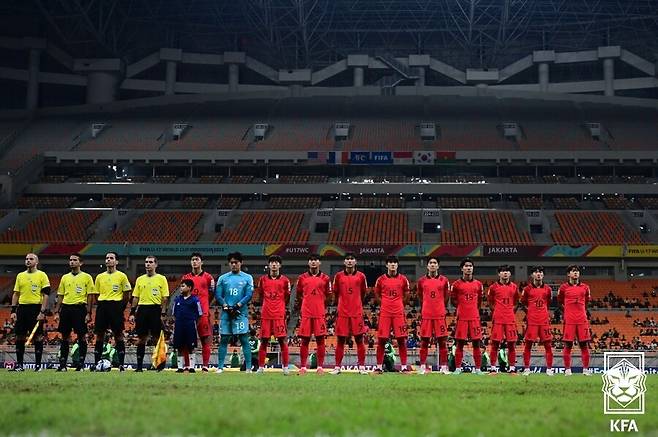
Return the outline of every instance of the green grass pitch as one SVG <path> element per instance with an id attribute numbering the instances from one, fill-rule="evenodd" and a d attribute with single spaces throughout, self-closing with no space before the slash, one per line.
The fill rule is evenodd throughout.
<path id="1" fill-rule="evenodd" d="M 12 373 L 1 370 L 0 375 L 0 435 L 209 435 L 265 435 L 368 435 L 406 436 L 417 435 L 501 436 L 574 436 L 609 435 L 611 416 L 604 416 L 601 376 L 509 376 L 384 374 L 380 376 L 359 374 L 284 376 L 280 373 L 250 374 L 225 372 L 221 374 L 132 373 L 57 373 L 53 371 Z M 642 416 L 627 416 L 635 419 L 641 435 L 658 435 L 658 376 L 647 376 L 646 413 Z"/>

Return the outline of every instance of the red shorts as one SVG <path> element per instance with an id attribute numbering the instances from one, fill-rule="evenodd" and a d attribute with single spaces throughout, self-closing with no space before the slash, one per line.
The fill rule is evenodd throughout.
<path id="1" fill-rule="evenodd" d="M 433 337 L 438 338 L 447 337 L 448 333 L 445 318 L 441 318 L 439 319 L 422 319 L 421 323 L 420 334 L 420 338 L 429 338 Z"/>
<path id="2" fill-rule="evenodd" d="M 482 328 L 479 320 L 462 320 L 464 321 L 457 320 L 455 329 L 455 333 L 454 338 L 460 340 L 481 340 L 482 336 Z"/>
<path id="3" fill-rule="evenodd" d="M 525 332 L 525 341 L 538 342 L 543 343 L 547 341 L 552 341 L 552 335 L 550 325 L 546 324 L 542 325 L 528 325 Z"/>
<path id="4" fill-rule="evenodd" d="M 367 332 L 367 328 L 364 324 L 363 317 L 361 316 L 337 316 L 335 326 L 335 332 L 336 336 L 343 337 L 347 337 L 351 335 L 361 335 Z"/>
<path id="5" fill-rule="evenodd" d="M 325 318 L 321 318 L 301 317 L 300 327 L 297 334 L 301 337 L 311 337 L 312 335 L 319 336 L 324 336 L 327 334 L 327 330 Z"/>
<path id="6" fill-rule="evenodd" d="M 582 342 L 589 341 L 591 340 L 590 327 L 588 323 L 580 324 L 566 324 L 566 322 L 563 326 L 563 341 L 571 342 L 575 341 Z"/>
<path id="7" fill-rule="evenodd" d="M 518 335 L 517 328 L 516 324 L 502 324 L 494 323 L 492 329 L 490 339 L 491 341 L 500 342 L 505 339 L 509 342 L 513 341 L 514 343 L 518 339 Z"/>
<path id="8" fill-rule="evenodd" d="M 204 314 L 198 319 L 197 324 L 197 331 L 200 338 L 208 337 L 212 335 L 212 326 L 210 322 L 210 317 L 208 314 Z"/>
<path id="9" fill-rule="evenodd" d="M 267 339 L 271 338 L 272 335 L 276 338 L 287 337 L 287 329 L 286 322 L 284 318 L 279 319 L 261 319 L 261 327 L 260 338 Z"/>
<path id="10" fill-rule="evenodd" d="M 407 336 L 407 324 L 404 315 L 381 315 L 379 320 L 378 329 L 378 338 L 389 338 L 392 329 L 393 329 L 394 337 L 398 338 Z"/>

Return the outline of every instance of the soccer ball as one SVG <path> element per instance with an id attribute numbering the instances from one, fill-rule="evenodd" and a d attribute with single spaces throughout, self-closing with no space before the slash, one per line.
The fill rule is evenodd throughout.
<path id="1" fill-rule="evenodd" d="M 96 370 L 100 372 L 108 372 L 112 369 L 112 365 L 110 361 L 106 359 L 101 359 L 96 365 Z"/>

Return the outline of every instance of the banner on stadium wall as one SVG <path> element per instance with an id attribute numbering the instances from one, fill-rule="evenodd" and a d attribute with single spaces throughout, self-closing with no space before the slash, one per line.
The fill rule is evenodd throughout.
<path id="1" fill-rule="evenodd" d="M 33 244 L 11 243 L 6 243 L 4 244 L 0 244 L 0 253 L 4 256 L 8 255 L 17 256 L 23 256 L 28 253 L 33 253 L 38 254 L 49 245 L 43 244 Z"/>
<path id="2" fill-rule="evenodd" d="M 264 251 L 265 251 L 264 255 L 266 256 L 277 255 L 283 257 L 305 257 L 313 253 L 318 253 L 318 245 L 297 245 L 275 244 L 265 245 Z"/>
<path id="3" fill-rule="evenodd" d="M 627 245 L 626 248 L 626 253 L 623 255 L 627 257 L 651 258 L 658 257 L 658 245 Z"/>
<path id="4" fill-rule="evenodd" d="M 482 247 L 482 256 L 489 257 L 537 257 L 542 255 L 545 250 L 545 246 L 528 246 L 506 245 L 486 245 Z"/>
<path id="5" fill-rule="evenodd" d="M 207 243 L 209 244 L 141 244 L 129 245 L 107 244 L 91 244 L 84 248 L 81 253 L 88 255 L 104 255 L 108 252 L 112 251 L 117 253 L 121 256 L 144 256 L 148 255 L 163 256 L 189 256 L 194 252 L 200 252 L 207 256 L 225 256 L 229 253 L 237 251 L 246 256 L 262 256 L 264 252 L 264 245 L 228 245 Z"/>
<path id="6" fill-rule="evenodd" d="M 453 245 L 423 245 L 422 250 L 422 256 L 439 256 L 456 257 L 481 256 L 481 246 L 475 245 L 465 245 L 461 246 Z"/>
<path id="7" fill-rule="evenodd" d="M 74 253 L 81 253 L 87 245 L 83 243 L 81 244 L 51 244 L 44 248 L 39 254 L 42 255 L 63 255 L 67 256 Z"/>
<path id="8" fill-rule="evenodd" d="M 414 151 L 413 154 L 413 162 L 418 165 L 430 165 L 434 164 L 435 158 L 435 151 Z"/>

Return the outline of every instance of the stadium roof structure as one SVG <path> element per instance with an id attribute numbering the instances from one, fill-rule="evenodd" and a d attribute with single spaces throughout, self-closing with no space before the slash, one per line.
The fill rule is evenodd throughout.
<path id="1" fill-rule="evenodd" d="M 444 60 L 457 68 L 501 68 L 535 50 L 575 51 L 613 45 L 620 46 L 646 59 L 655 60 L 658 49 L 658 2 L 651 0 L 338 0 L 98 0 L 4 0 L 0 5 L 0 21 L 5 35 L 46 38 L 78 57 L 111 57 L 133 62 L 163 47 L 177 48 L 186 51 L 216 53 L 231 51 L 245 52 L 275 68 L 321 68 L 355 53 L 402 55 L 413 53 L 426 54 Z"/>

